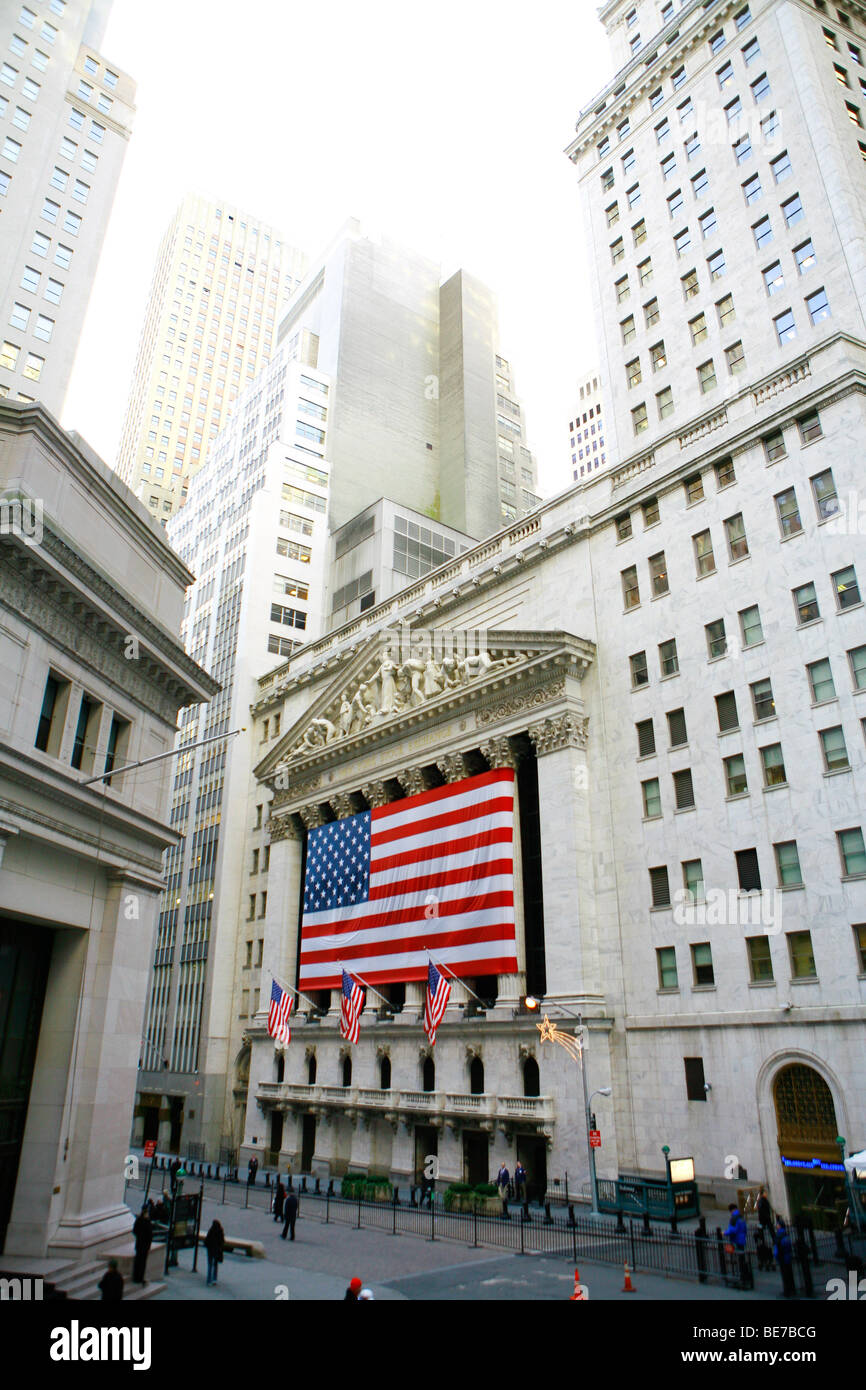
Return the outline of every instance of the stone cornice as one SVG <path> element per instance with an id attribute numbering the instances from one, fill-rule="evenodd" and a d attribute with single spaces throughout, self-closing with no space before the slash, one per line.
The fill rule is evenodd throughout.
<path id="1" fill-rule="evenodd" d="M 51 816 L 45 812 L 8 800 L 0 794 L 0 814 L 10 821 L 15 820 L 22 835 L 46 841 L 56 848 L 67 848 L 108 868 L 123 871 L 132 864 L 150 881 L 151 877 L 159 875 L 162 854 L 171 844 L 179 842 L 180 837 L 166 828 L 162 837 L 153 836 L 154 853 L 150 858 L 132 849 L 130 845 L 106 838 L 96 818 L 96 812 L 89 808 L 91 824 L 96 824 L 96 832 L 71 823 L 69 819 Z M 115 817 L 106 817 L 115 834 L 120 827 L 132 836 L 140 834 L 138 825 L 118 822 Z M 81 814 L 80 805 L 74 808 Z M 160 879 L 158 892 L 163 885 Z"/>

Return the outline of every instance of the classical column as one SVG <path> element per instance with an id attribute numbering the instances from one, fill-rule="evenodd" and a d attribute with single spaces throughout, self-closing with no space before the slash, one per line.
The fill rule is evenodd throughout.
<path id="1" fill-rule="evenodd" d="M 526 965 L 521 843 L 519 798 L 517 794 L 516 772 L 520 757 L 506 736 L 494 736 L 480 744 L 480 751 L 492 769 L 511 768 L 515 773 L 514 802 L 513 879 L 515 918 L 515 936 L 518 973 L 499 976 L 498 997 L 500 1002 L 515 1005 L 526 992 Z"/>
<path id="2" fill-rule="evenodd" d="M 452 752 L 445 755 L 441 758 L 436 760 L 436 765 L 447 783 L 453 783 L 466 778 L 465 760 L 461 753 Z"/>
<path id="3" fill-rule="evenodd" d="M 410 797 L 421 793 L 427 789 L 426 779 L 422 767 L 414 767 L 405 769 L 397 773 L 397 779 L 406 796 Z"/>
<path id="4" fill-rule="evenodd" d="M 270 836 L 270 852 L 268 876 L 268 896 L 260 1000 L 270 999 L 270 979 L 272 975 L 285 984 L 294 986 L 298 953 L 301 907 L 301 876 L 303 831 L 292 816 L 271 817 L 267 825 Z"/>
<path id="5" fill-rule="evenodd" d="M 353 795 L 349 793 L 341 793 L 330 798 L 330 804 L 339 819 L 350 817 L 358 813 L 353 799 Z"/>
<path id="6" fill-rule="evenodd" d="M 362 786 L 361 789 L 363 795 L 371 808 L 375 808 L 380 807 L 388 803 L 390 799 L 385 783 L 382 781 L 373 781 Z"/>
<path id="7" fill-rule="evenodd" d="M 599 966 L 593 883 L 592 843 L 587 755 L 588 717 L 570 711 L 529 725 L 528 733 L 535 747 L 538 765 L 539 812 L 544 904 L 544 928 L 547 996 L 601 995 L 602 989 Z"/>

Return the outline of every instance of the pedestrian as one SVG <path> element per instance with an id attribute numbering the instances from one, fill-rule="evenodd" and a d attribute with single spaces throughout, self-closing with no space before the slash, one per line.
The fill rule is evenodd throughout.
<path id="1" fill-rule="evenodd" d="M 777 1221 L 773 1254 L 777 1261 L 782 1275 L 783 1285 L 783 1297 L 787 1298 L 794 1297 L 796 1292 L 793 1274 L 793 1252 L 785 1223 L 780 1216 Z"/>
<path id="2" fill-rule="evenodd" d="M 170 1164 L 169 1169 L 171 1189 L 172 1194 L 176 1193 L 178 1186 L 178 1173 L 181 1167 L 181 1162 L 179 1158 L 175 1157 Z"/>
<path id="3" fill-rule="evenodd" d="M 728 1226 L 724 1233 L 737 1256 L 739 1276 L 738 1287 L 744 1289 L 753 1287 L 752 1273 L 746 1247 L 748 1234 L 745 1220 L 734 1203 L 729 1208 L 730 1217 Z"/>
<path id="4" fill-rule="evenodd" d="M 286 1195 L 286 1190 L 279 1176 L 277 1180 L 274 1199 L 274 1221 L 279 1223 L 283 1218 L 283 1208 Z"/>
<path id="5" fill-rule="evenodd" d="M 758 1256 L 759 1270 L 769 1270 L 773 1268 L 772 1247 L 774 1243 L 774 1233 L 772 1212 L 765 1188 L 761 1187 L 756 1205 L 756 1209 L 759 1225 L 756 1235 L 756 1248 Z"/>
<path id="6" fill-rule="evenodd" d="M 258 1159 L 254 1156 L 249 1159 L 247 1185 L 254 1185 L 256 1180 L 256 1176 L 258 1169 Z"/>
<path id="7" fill-rule="evenodd" d="M 107 1302 L 116 1301 L 121 1301 L 123 1297 L 124 1280 L 120 1273 L 117 1259 L 111 1258 L 107 1270 L 99 1284 L 102 1300 Z"/>
<path id="8" fill-rule="evenodd" d="M 510 1179 L 510 1175 L 506 1165 L 503 1162 L 497 1175 L 496 1183 L 500 1199 L 503 1207 L 502 1214 L 503 1218 L 507 1220 L 510 1219 L 508 1208 L 508 1198 Z"/>
<path id="9" fill-rule="evenodd" d="M 359 1301 L 359 1297 L 363 1286 L 361 1279 L 354 1276 L 351 1280 L 344 1297 L 344 1301 Z"/>
<path id="10" fill-rule="evenodd" d="M 224 1230 L 220 1222 L 215 1218 L 206 1235 L 204 1243 L 207 1254 L 207 1274 L 206 1285 L 216 1284 L 217 1280 L 217 1266 L 223 1259 L 225 1240 Z"/>
<path id="11" fill-rule="evenodd" d="M 283 1217 L 284 1223 L 281 1238 L 285 1239 L 289 1231 L 291 1240 L 295 1240 L 295 1223 L 297 1218 L 299 1205 L 297 1194 L 292 1190 L 285 1197 L 283 1208 Z"/>
<path id="12" fill-rule="evenodd" d="M 132 1277 L 133 1283 L 146 1284 L 146 1271 L 147 1259 L 153 1238 L 153 1226 L 148 1214 L 147 1207 L 143 1207 L 141 1213 L 136 1220 L 133 1227 L 133 1234 L 135 1241 L 135 1254 Z"/>
<path id="13" fill-rule="evenodd" d="M 374 1296 L 372 1290 L 367 1287 L 362 1287 L 358 1296 L 358 1301 L 374 1301 Z"/>
<path id="14" fill-rule="evenodd" d="M 522 1205 L 526 1199 L 527 1172 L 522 1164 L 519 1160 L 516 1164 L 514 1172 L 514 1180 L 516 1200 Z"/>

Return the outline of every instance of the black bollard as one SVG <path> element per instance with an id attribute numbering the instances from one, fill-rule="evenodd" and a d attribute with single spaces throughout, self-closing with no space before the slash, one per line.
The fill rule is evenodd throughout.
<path id="1" fill-rule="evenodd" d="M 392 1193 L 392 1204 L 395 1206 L 399 1205 L 399 1201 L 398 1188 L 395 1186 Z"/>
<path id="2" fill-rule="evenodd" d="M 647 1235 L 651 1234 L 650 1220 L 648 1212 L 643 1212 L 643 1234 Z"/>
<path id="3" fill-rule="evenodd" d="M 575 1213 L 573 1204 L 569 1203 L 568 1206 L 568 1224 L 574 1227 L 575 1223 Z"/>
<path id="4" fill-rule="evenodd" d="M 706 1243 L 707 1239 L 706 1226 L 706 1218 L 702 1216 L 699 1220 L 697 1229 L 695 1245 L 697 1266 L 699 1274 L 699 1282 L 703 1284 L 707 1282 L 706 1262 Z"/>
<path id="5" fill-rule="evenodd" d="M 410 1189 L 410 1205 L 413 1207 L 417 1207 L 416 1192 L 416 1187 L 413 1185 Z"/>
<path id="6" fill-rule="evenodd" d="M 302 1175 L 301 1180 L 301 1192 L 306 1194 L 307 1190 L 307 1182 L 306 1175 Z"/>
<path id="7" fill-rule="evenodd" d="M 320 1178 L 317 1176 L 315 1179 L 315 1195 L 320 1195 L 321 1190 L 320 1183 Z"/>
<path id="8" fill-rule="evenodd" d="M 623 1233 L 626 1229 L 623 1217 L 623 1212 L 621 1208 L 619 1208 L 616 1213 L 617 1217 L 617 1224 L 616 1229 L 618 1233 Z"/>
<path id="9" fill-rule="evenodd" d="M 795 1254 L 801 1268 L 804 1293 L 806 1297 L 814 1297 L 814 1289 L 808 1249 L 802 1224 L 798 1222 L 795 1246 Z"/>
<path id="10" fill-rule="evenodd" d="M 544 1204 L 544 1210 L 545 1214 L 544 1219 L 545 1225 L 553 1224 L 553 1219 L 551 1214 L 550 1203 L 546 1201 Z"/>
<path id="11" fill-rule="evenodd" d="M 327 1192 L 328 1197 L 332 1197 L 335 1195 L 334 1186 L 334 1180 L 332 1177 L 329 1181 Z"/>
<path id="12" fill-rule="evenodd" d="M 529 1222 L 531 1220 L 528 1201 L 524 1200 L 522 1207 L 522 1211 L 521 1220 L 524 1222 Z"/>

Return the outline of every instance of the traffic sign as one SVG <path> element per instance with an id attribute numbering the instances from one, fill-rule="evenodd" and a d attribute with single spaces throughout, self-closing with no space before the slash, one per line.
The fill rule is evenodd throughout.
<path id="1" fill-rule="evenodd" d="M 590 1146 L 593 1148 L 601 1148 L 601 1135 L 600 1130 L 589 1130 Z"/>
<path id="2" fill-rule="evenodd" d="M 150 1140 L 144 1142 L 144 1157 L 147 1159 L 154 1158 L 156 1151 L 156 1140 Z"/>

